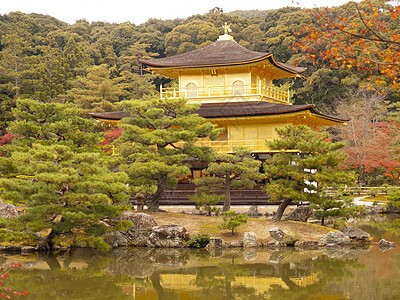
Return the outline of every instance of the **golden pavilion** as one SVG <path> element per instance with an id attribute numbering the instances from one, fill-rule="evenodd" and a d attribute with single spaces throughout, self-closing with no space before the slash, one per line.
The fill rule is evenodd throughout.
<path id="1" fill-rule="evenodd" d="M 244 146 L 251 150 L 255 157 L 262 160 L 267 159 L 271 153 L 265 141 L 277 138 L 275 128 L 283 127 L 289 124 L 303 124 L 314 128 L 344 124 L 347 121 L 320 113 L 311 105 L 293 105 L 290 98 L 291 94 L 274 86 L 272 81 L 277 79 L 301 77 L 306 68 L 296 67 L 275 60 L 272 53 L 263 53 L 250 50 L 243 47 L 233 40 L 229 33 L 229 26 L 225 25 L 225 34 L 221 35 L 217 41 L 205 47 L 181 54 L 163 58 L 144 60 L 139 61 L 149 71 L 170 78 L 178 80 L 178 88 L 164 88 L 161 84 L 159 92 L 160 98 L 186 98 L 189 103 L 200 103 L 200 109 L 196 112 L 218 127 L 225 129 L 216 141 L 201 141 L 198 145 L 209 146 L 219 152 L 232 152 L 235 146 Z M 124 117 L 124 113 L 117 112 L 91 113 L 92 117 L 107 123 L 114 124 Z M 200 170 L 193 169 L 193 177 L 197 178 L 201 174 Z"/>

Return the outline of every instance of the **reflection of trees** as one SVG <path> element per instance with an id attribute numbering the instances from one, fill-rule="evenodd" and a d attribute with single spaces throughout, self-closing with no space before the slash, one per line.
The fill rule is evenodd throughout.
<path id="1" fill-rule="evenodd" d="M 356 259 L 330 259 L 326 256 L 322 256 L 315 260 L 311 259 L 308 259 L 300 261 L 295 264 L 285 263 L 280 263 L 274 264 L 274 266 L 276 273 L 282 280 L 285 284 L 285 286 L 273 285 L 269 292 L 269 296 L 273 299 L 311 299 L 320 295 L 325 295 L 324 291 L 327 286 L 332 283 L 341 281 L 347 278 L 354 278 L 354 270 L 363 267 Z M 312 281 L 307 285 L 299 285 L 293 278 L 303 278 L 308 276 L 313 276 L 314 283 Z M 352 252 L 349 256 L 355 256 Z M 353 249 L 349 249 L 350 253 Z M 341 248 L 336 248 L 337 250 Z"/>
<path id="2" fill-rule="evenodd" d="M 383 238 L 388 238 L 392 239 L 399 240 L 400 236 L 400 214 L 390 214 L 383 220 L 371 220 L 367 223 L 361 226 L 360 227 L 370 233 L 374 237 L 378 239 Z"/>
<path id="3" fill-rule="evenodd" d="M 191 292 L 193 297 L 220 299 L 300 299 L 327 294 L 332 286 L 337 285 L 346 278 L 352 278 L 355 270 L 362 267 L 357 261 L 358 257 L 369 248 L 334 248 L 325 250 L 312 259 L 308 251 L 297 251 L 292 248 L 272 252 L 266 251 L 270 256 L 270 261 L 246 263 L 243 259 L 245 252 L 227 250 L 222 258 L 210 258 L 205 250 L 176 249 L 122 248 L 106 253 L 84 249 L 69 252 L 56 256 L 49 254 L 38 254 L 36 263 L 41 269 L 29 269 L 15 270 L 10 279 L 10 287 L 20 290 L 28 290 L 33 299 L 70 299 L 79 298 L 102 299 L 106 298 L 125 299 L 124 288 L 130 295 L 135 287 L 139 295 L 158 295 L 158 299 L 175 299 L 186 287 L 177 285 L 171 289 L 170 281 L 166 289 L 161 279 L 165 274 L 169 279 L 186 274 L 193 278 L 191 285 L 197 288 Z M 262 294 L 262 288 L 255 288 L 249 284 L 240 284 L 241 280 L 251 280 L 251 278 L 263 278 L 264 290 L 273 282 L 281 280 L 281 284 L 272 286 L 269 291 Z M 308 281 L 301 282 L 299 278 L 307 278 Z"/>
<path id="4" fill-rule="evenodd" d="M 105 271 L 105 267 L 109 261 L 109 257 L 97 251 L 86 250 L 80 251 L 67 252 L 62 255 L 55 256 L 51 254 L 37 254 L 38 263 L 34 263 L 41 268 L 25 268 L 14 270 L 8 282 L 9 286 L 17 290 L 29 291 L 29 299 L 123 299 L 127 299 L 118 283 L 117 278 L 110 276 Z"/>

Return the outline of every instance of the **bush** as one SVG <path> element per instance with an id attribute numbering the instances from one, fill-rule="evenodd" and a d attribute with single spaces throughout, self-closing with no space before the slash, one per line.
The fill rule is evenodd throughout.
<path id="1" fill-rule="evenodd" d="M 192 237 L 187 243 L 187 244 L 189 247 L 198 248 L 203 248 L 209 243 L 210 237 L 208 234 L 204 233 L 205 234 L 198 234 Z"/>
<path id="2" fill-rule="evenodd" d="M 232 235 L 234 235 L 234 230 L 242 224 L 246 223 L 248 218 L 248 216 L 244 214 L 237 214 L 233 211 L 227 211 L 223 213 L 223 219 L 224 223 L 220 225 L 219 224 L 219 228 L 224 229 L 229 229 L 232 231 Z"/>
<path id="3" fill-rule="evenodd" d="M 220 202 L 223 202 L 225 198 L 225 195 L 208 194 L 204 192 L 203 192 L 199 195 L 197 195 L 197 194 L 189 196 L 190 200 L 195 202 L 196 206 L 201 208 L 205 210 L 210 216 L 213 211 L 217 214 L 219 213 L 220 209 L 213 206 Z"/>
<path id="4" fill-rule="evenodd" d="M 379 189 L 374 187 L 375 188 L 370 188 L 368 192 L 367 193 L 369 196 L 376 197 L 379 191 Z"/>
<path id="5" fill-rule="evenodd" d="M 391 188 L 390 190 L 389 188 L 387 199 L 389 200 L 388 202 L 388 206 L 399 207 L 400 207 L 400 189 L 398 188 Z"/>

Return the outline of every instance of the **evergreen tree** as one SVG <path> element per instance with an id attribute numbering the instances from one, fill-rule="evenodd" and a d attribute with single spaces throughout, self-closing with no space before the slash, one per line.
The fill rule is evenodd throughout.
<path id="1" fill-rule="evenodd" d="M 119 151 L 125 162 L 119 167 L 130 176 L 132 192 L 144 191 L 150 194 L 149 199 L 150 210 L 157 211 L 159 207 L 159 201 L 166 187 L 175 187 L 180 177 L 186 177 L 190 172 L 189 160 L 206 159 L 210 156 L 210 147 L 196 147 L 195 143 L 198 138 L 209 138 L 213 139 L 220 133 L 210 123 L 206 123 L 205 119 L 194 113 L 199 106 L 187 104 L 185 99 L 161 99 L 157 98 L 143 101 L 124 101 L 120 103 L 119 107 L 131 116 L 123 119 L 121 125 L 124 130 L 120 139 Z"/>
<path id="2" fill-rule="evenodd" d="M 225 196 L 223 210 L 224 212 L 230 210 L 231 200 L 231 189 L 251 189 L 263 178 L 259 171 L 261 164 L 261 162 L 251 157 L 251 152 L 244 148 L 237 148 L 233 154 L 223 153 L 219 153 L 215 154 L 215 161 L 211 162 L 206 169 L 202 171 L 205 176 L 193 181 L 198 186 L 197 191 L 208 191 L 224 190 Z"/>
<path id="3" fill-rule="evenodd" d="M 335 143 L 328 141 L 328 133 L 320 131 L 315 131 L 304 125 L 288 125 L 285 127 L 276 129 L 280 138 L 268 143 L 270 149 L 280 151 L 264 163 L 264 169 L 266 177 L 269 181 L 265 188 L 267 193 L 273 202 L 281 202 L 273 219 L 275 222 L 280 220 L 287 206 L 291 203 L 307 201 L 321 205 L 325 201 L 329 201 L 329 197 L 325 197 L 324 190 L 327 187 L 333 187 L 347 184 L 351 184 L 355 181 L 353 172 L 345 172 L 338 169 L 338 165 L 346 159 L 346 155 L 338 150 L 344 147 L 344 143 Z"/>
<path id="4" fill-rule="evenodd" d="M 67 100 L 74 103 L 78 107 L 82 109 L 83 114 L 87 114 L 89 112 L 110 111 L 114 111 L 117 109 L 115 103 L 119 101 L 119 98 L 122 92 L 121 87 L 117 84 L 117 80 L 111 79 L 110 69 L 105 65 L 101 65 L 99 66 L 92 66 L 89 70 L 87 76 L 78 76 L 72 83 L 73 88 L 69 90 L 66 96 Z"/>
<path id="5" fill-rule="evenodd" d="M 0 193 L 3 200 L 26 208 L 24 213 L 17 218 L 0 222 L 3 228 L 1 238 L 8 240 L 23 240 L 28 237 L 35 238 L 33 233 L 50 229 L 50 233 L 39 247 L 45 249 L 51 248 L 54 242 L 64 245 L 77 245 L 97 247 L 107 247 L 101 235 L 119 226 L 117 221 L 112 221 L 125 209 L 128 198 L 126 191 L 127 175 L 123 172 L 113 173 L 116 164 L 114 156 L 105 156 L 97 145 L 102 137 L 91 131 L 94 121 L 78 117 L 79 111 L 70 104 L 44 103 L 29 99 L 18 100 L 15 112 L 16 120 L 10 124 L 8 130 L 15 135 L 12 145 L 3 146 L 6 150 L 6 157 L 0 157 Z"/>

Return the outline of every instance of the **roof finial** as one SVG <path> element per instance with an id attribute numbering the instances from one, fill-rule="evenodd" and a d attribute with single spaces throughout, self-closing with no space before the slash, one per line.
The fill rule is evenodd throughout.
<path id="1" fill-rule="evenodd" d="M 222 40 L 233 40 L 233 37 L 228 34 L 233 31 L 230 29 L 230 25 L 226 24 L 228 23 L 226 21 L 225 23 L 222 27 L 224 28 L 224 35 L 219 36 L 219 41 Z"/>
<path id="2" fill-rule="evenodd" d="M 222 27 L 224 28 L 224 34 L 227 35 L 231 32 L 233 31 L 230 29 L 230 25 L 226 24 L 228 23 L 226 21 L 225 23 Z"/>

